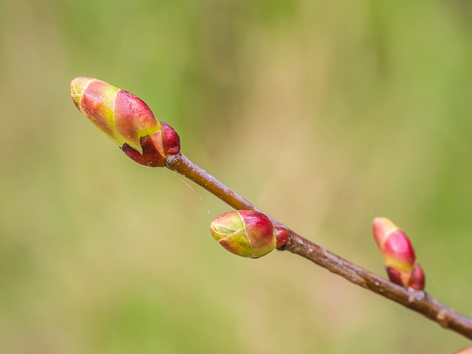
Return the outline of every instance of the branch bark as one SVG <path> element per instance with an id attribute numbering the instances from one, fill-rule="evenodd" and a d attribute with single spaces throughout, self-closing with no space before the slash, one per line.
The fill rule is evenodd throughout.
<path id="1" fill-rule="evenodd" d="M 359 286 L 365 288 L 421 314 L 437 323 L 444 328 L 454 331 L 472 340 L 472 319 L 446 306 L 423 291 L 410 291 L 376 275 L 330 252 L 289 229 L 290 235 L 289 241 L 278 250 L 285 250 L 303 257 Z M 182 153 L 169 155 L 166 160 L 166 167 L 188 178 L 219 198 L 229 205 L 237 210 L 249 210 L 262 211 L 202 169 L 187 158 Z M 275 223 L 282 224 L 272 218 Z"/>

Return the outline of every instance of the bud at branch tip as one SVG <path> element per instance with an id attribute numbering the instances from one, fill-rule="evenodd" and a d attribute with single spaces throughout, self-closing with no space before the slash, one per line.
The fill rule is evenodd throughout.
<path id="1" fill-rule="evenodd" d="M 414 290 L 423 290 L 425 283 L 425 275 L 423 270 L 420 265 L 416 263 L 416 257 L 411 242 L 404 232 L 395 224 L 387 218 L 381 217 L 376 217 L 373 223 L 373 235 L 381 253 L 386 267 L 389 278 L 391 281 L 406 288 L 410 288 Z"/>
<path id="2" fill-rule="evenodd" d="M 128 157 L 141 164 L 152 167 L 159 167 L 164 166 L 167 154 L 177 154 L 180 150 L 180 140 L 178 134 L 167 123 L 157 121 L 149 107 L 140 99 L 132 94 L 100 80 L 86 77 L 78 77 L 72 81 L 70 86 L 72 99 L 77 108 L 96 126 L 112 140 L 119 145 Z"/>

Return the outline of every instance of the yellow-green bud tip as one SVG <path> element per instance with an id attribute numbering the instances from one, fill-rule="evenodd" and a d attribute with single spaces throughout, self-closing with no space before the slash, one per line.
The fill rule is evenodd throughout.
<path id="1" fill-rule="evenodd" d="M 71 92 L 71 96 L 75 104 L 80 111 L 79 103 L 80 105 L 80 100 L 85 89 L 89 82 L 93 80 L 92 78 L 84 77 L 79 77 L 71 81 L 70 88 Z"/>

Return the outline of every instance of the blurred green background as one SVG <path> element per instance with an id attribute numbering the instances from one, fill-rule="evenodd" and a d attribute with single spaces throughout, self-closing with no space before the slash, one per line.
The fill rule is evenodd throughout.
<path id="1" fill-rule="evenodd" d="M 403 308 L 287 252 L 275 252 L 259 260 L 240 259 L 226 252 L 210 237 L 209 222 L 230 208 L 202 189 L 164 169 L 151 169 L 136 165 L 77 111 L 69 96 L 69 81 L 78 76 L 94 76 L 138 95 L 152 108 L 158 119 L 168 122 L 180 133 L 183 153 L 268 213 L 318 244 L 384 277 L 383 265 L 369 228 L 374 216 L 387 216 L 401 226 L 413 240 L 419 260 L 427 275 L 427 291 L 453 308 L 472 316 L 472 2 L 465 0 L 394 1 L 242 0 L 81 0 L 0 0 L 0 266 L 0 347 L 2 353 L 378 353 L 390 354 L 453 353 L 471 342 Z"/>

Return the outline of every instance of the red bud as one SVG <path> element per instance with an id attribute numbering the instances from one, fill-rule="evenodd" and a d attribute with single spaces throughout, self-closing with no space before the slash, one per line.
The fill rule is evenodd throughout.
<path id="1" fill-rule="evenodd" d="M 403 231 L 389 219 L 379 217 L 374 219 L 373 226 L 373 231 L 374 237 L 384 260 L 390 280 L 399 285 L 416 290 L 423 290 L 425 282 L 425 276 L 423 270 L 416 262 L 416 257 L 411 242 Z"/>
<path id="2" fill-rule="evenodd" d="M 83 114 L 103 132 L 120 146 L 127 156 L 139 163 L 147 166 L 156 167 L 164 166 L 167 154 L 177 154 L 180 150 L 180 142 L 178 134 L 167 124 L 161 125 L 154 117 L 153 113 L 142 100 L 128 92 L 117 88 L 105 82 L 95 79 L 84 77 L 79 77 L 71 82 L 71 95 L 75 104 Z"/>

